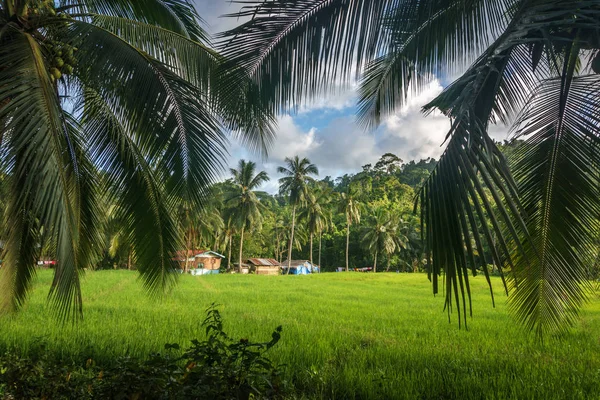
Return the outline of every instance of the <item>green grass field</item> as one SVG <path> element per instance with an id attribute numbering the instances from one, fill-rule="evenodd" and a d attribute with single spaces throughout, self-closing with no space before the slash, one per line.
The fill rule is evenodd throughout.
<path id="1" fill-rule="evenodd" d="M 0 328 L 0 349 L 14 349 L 24 353 L 38 351 L 41 346 L 61 357 L 110 359 L 127 353 L 142 357 L 153 351 L 160 351 L 166 343 L 178 342 L 186 346 L 192 338 L 203 338 L 202 324 L 206 308 L 213 302 L 220 304 L 226 331 L 235 337 L 248 337 L 253 340 L 268 340 L 273 328 L 283 325 L 282 341 L 269 353 L 272 360 L 286 365 L 287 376 L 301 395 L 311 398 L 474 398 L 600 398 L 600 300 L 596 297 L 584 309 L 581 320 L 566 336 L 548 338 L 543 345 L 516 324 L 507 311 L 500 280 L 493 281 L 498 305 L 492 309 L 488 288 L 482 276 L 473 279 L 474 315 L 467 330 L 458 330 L 455 314 L 450 324 L 443 310 L 443 297 L 433 297 L 426 276 L 421 274 L 325 274 L 310 276 L 183 276 L 175 290 L 165 300 L 150 299 L 143 290 L 136 273 L 125 271 L 88 272 L 83 283 L 85 320 L 75 326 L 62 326 L 53 319 L 46 304 L 46 297 L 51 278 L 51 271 L 41 271 L 30 301 L 21 313 L 5 317 Z"/>

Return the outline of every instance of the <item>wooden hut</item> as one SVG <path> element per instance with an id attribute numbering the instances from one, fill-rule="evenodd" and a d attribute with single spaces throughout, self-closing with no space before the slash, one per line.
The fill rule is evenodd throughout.
<path id="1" fill-rule="evenodd" d="M 251 272 L 260 275 L 280 275 L 281 266 L 277 260 L 271 258 L 250 258 L 247 262 L 250 267 Z"/>
<path id="2" fill-rule="evenodd" d="M 214 251 L 200 250 L 190 250 L 178 252 L 174 258 L 178 263 L 182 271 L 185 270 L 186 266 L 193 275 L 215 274 L 218 273 L 221 265 L 221 260 L 226 257 Z"/>
<path id="3" fill-rule="evenodd" d="M 225 258 L 225 256 L 213 251 L 204 251 L 194 256 L 194 262 L 191 269 L 192 274 L 196 275 L 215 274 L 219 273 L 220 268 L 221 264 L 221 260 Z"/>

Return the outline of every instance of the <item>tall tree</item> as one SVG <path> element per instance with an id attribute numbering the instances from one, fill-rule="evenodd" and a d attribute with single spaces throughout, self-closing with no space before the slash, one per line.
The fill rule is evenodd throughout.
<path id="1" fill-rule="evenodd" d="M 296 210 L 298 205 L 305 201 L 309 184 L 315 181 L 310 175 L 318 175 L 318 170 L 317 166 L 311 163 L 309 159 L 305 158 L 300 159 L 298 155 L 293 158 L 285 158 L 286 166 L 282 166 L 278 167 L 278 172 L 285 175 L 284 177 L 279 179 L 280 187 L 280 193 L 288 196 L 289 202 L 292 207 L 292 217 L 288 249 L 288 266 L 287 273 L 289 274 L 291 268 L 292 248 L 294 241 L 294 234 L 296 218 Z"/>
<path id="2" fill-rule="evenodd" d="M 397 216 L 397 214 L 393 214 L 383 206 L 375 206 L 369 210 L 366 226 L 363 228 L 362 243 L 374 256 L 373 267 L 373 271 L 377 273 L 377 256 L 385 254 L 388 260 L 388 266 L 387 270 L 389 270 L 389 261 L 392 255 L 398 249 L 404 247 L 406 238 L 401 232 L 402 222 Z"/>
<path id="3" fill-rule="evenodd" d="M 398 243 L 396 236 L 396 232 L 398 225 L 393 216 L 384 208 L 380 206 L 373 209 L 369 212 L 366 226 L 363 229 L 362 241 L 365 246 L 374 256 L 374 265 L 373 269 L 376 273 L 377 265 L 378 255 L 385 254 L 389 256 L 396 250 Z"/>
<path id="4" fill-rule="evenodd" d="M 492 263 L 510 266 L 511 308 L 525 325 L 537 332 L 565 329 L 574 321 L 590 287 L 585 271 L 594 252 L 595 220 L 600 213 L 600 113 L 600 42 L 598 5 L 596 1 L 534 0 L 359 0 L 337 1 L 313 0 L 254 0 L 239 12 L 247 21 L 224 35 L 224 52 L 242 65 L 260 86 L 262 97 L 274 112 L 293 108 L 309 97 L 360 77 L 359 116 L 366 127 L 374 127 L 404 105 L 410 91 L 427 88 L 433 79 L 463 73 L 423 110 L 439 110 L 451 119 L 444 153 L 418 196 L 434 293 L 439 291 L 439 276 L 445 271 L 445 302 L 458 312 L 459 323 L 466 320 L 469 293 L 468 272 Z M 516 135 L 525 141 L 509 164 L 489 135 L 490 124 L 513 122 L 516 116 Z M 475 257 L 486 246 L 492 249 L 490 257 Z M 485 189 L 491 193 L 492 201 L 486 200 Z M 480 220 L 490 219 L 491 229 Z"/>
<path id="5" fill-rule="evenodd" d="M 13 309 L 22 305 L 31 283 L 39 250 L 36 245 L 36 233 L 43 225 L 55 245 L 58 262 L 50 291 L 50 298 L 60 317 L 75 317 L 83 312 L 79 277 L 84 268 L 90 267 L 96 251 L 100 248 L 98 193 L 107 195 L 122 220 L 146 288 L 155 291 L 166 290 L 175 280 L 173 254 L 180 248 L 182 240 L 175 221 L 175 198 L 183 198 L 200 207 L 207 186 L 216 179 L 219 162 L 226 149 L 227 136 L 223 127 L 231 128 L 242 141 L 257 149 L 264 149 L 272 138 L 271 119 L 252 92 L 256 87 L 240 68 L 224 69 L 224 59 L 207 45 L 207 36 L 199 24 L 200 19 L 189 0 L 149 1 L 127 0 L 1 0 L 0 5 L 0 124 L 3 172 L 8 178 L 3 266 L 0 277 L 1 309 Z M 98 178 L 98 170 L 109 178 L 101 185 Z"/>
<path id="6" fill-rule="evenodd" d="M 356 183 L 352 183 L 347 187 L 347 191 L 340 193 L 339 203 L 338 204 L 340 212 L 344 214 L 346 221 L 346 247 L 345 251 L 346 257 L 346 264 L 345 269 L 347 273 L 349 270 L 349 253 L 350 233 L 351 225 L 354 223 L 360 223 L 362 203 L 361 204 L 360 197 L 361 191 L 360 186 Z"/>
<path id="7" fill-rule="evenodd" d="M 263 171 L 256 173 L 256 164 L 250 161 L 240 160 L 237 169 L 230 169 L 233 178 L 233 182 L 236 186 L 236 191 L 234 195 L 228 199 L 228 204 L 232 206 L 232 218 L 239 230 L 240 234 L 240 240 L 238 272 L 242 272 L 243 249 L 245 229 L 252 229 L 255 225 L 260 223 L 262 217 L 261 210 L 264 207 L 258 199 L 256 189 L 269 180 L 267 173 Z"/>
<path id="8" fill-rule="evenodd" d="M 320 189 L 316 186 L 312 191 L 307 193 L 304 203 L 300 209 L 298 216 L 299 220 L 304 221 L 309 234 L 309 251 L 311 264 L 313 264 L 313 243 L 314 235 L 321 233 L 327 223 L 327 213 L 324 207 L 328 198 L 329 191 Z"/>

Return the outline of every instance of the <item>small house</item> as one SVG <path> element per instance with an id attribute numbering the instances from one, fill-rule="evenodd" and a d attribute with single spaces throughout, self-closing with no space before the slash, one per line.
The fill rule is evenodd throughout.
<path id="1" fill-rule="evenodd" d="M 214 251 L 200 250 L 187 250 L 189 251 L 178 252 L 174 258 L 178 263 L 182 271 L 187 267 L 192 275 L 218 274 L 221 264 L 221 260 L 226 257 Z"/>
<path id="2" fill-rule="evenodd" d="M 199 253 L 194 256 L 194 262 L 191 268 L 191 273 L 195 275 L 218 274 L 220 269 L 222 259 L 226 258 L 225 256 L 213 251 L 204 251 Z"/>
<path id="3" fill-rule="evenodd" d="M 277 260 L 270 258 L 251 258 L 246 262 L 250 267 L 250 271 L 258 275 L 279 275 L 281 270 L 281 265 Z"/>
<path id="4" fill-rule="evenodd" d="M 305 275 L 313 273 L 317 273 L 320 272 L 320 268 L 318 265 L 314 264 L 307 260 L 292 260 L 290 269 L 289 274 L 294 275 Z M 282 274 L 288 274 L 288 261 L 281 262 Z"/>

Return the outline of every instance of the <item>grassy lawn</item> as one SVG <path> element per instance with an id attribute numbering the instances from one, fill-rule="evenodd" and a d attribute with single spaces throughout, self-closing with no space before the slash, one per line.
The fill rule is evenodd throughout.
<path id="1" fill-rule="evenodd" d="M 287 376 L 301 393 L 310 398 L 541 398 L 598 398 L 600 391 L 600 300 L 596 298 L 584 308 L 581 321 L 566 336 L 549 338 L 542 344 L 526 333 L 508 315 L 499 279 L 493 282 L 498 306 L 492 308 L 488 289 L 482 277 L 473 278 L 474 318 L 469 321 L 469 329 L 458 330 L 455 314 L 450 324 L 443 310 L 443 297 L 433 297 L 426 276 L 421 274 L 326 274 L 310 276 L 183 276 L 175 290 L 164 300 L 151 299 L 144 293 L 136 273 L 125 271 L 88 272 L 83 283 L 85 320 L 79 324 L 63 326 L 53 320 L 45 303 L 52 272 L 41 271 L 32 298 L 22 313 L 3 318 L 0 329 L 0 348 L 28 352 L 36 351 L 42 345 L 60 357 L 108 359 L 127 353 L 142 357 L 153 351 L 160 351 L 166 343 L 178 342 L 186 346 L 190 339 L 203 337 L 202 323 L 206 308 L 213 302 L 220 304 L 226 331 L 235 337 L 248 337 L 254 340 L 268 340 L 273 328 L 283 325 L 282 341 L 270 352 L 271 359 L 286 365 Z"/>

